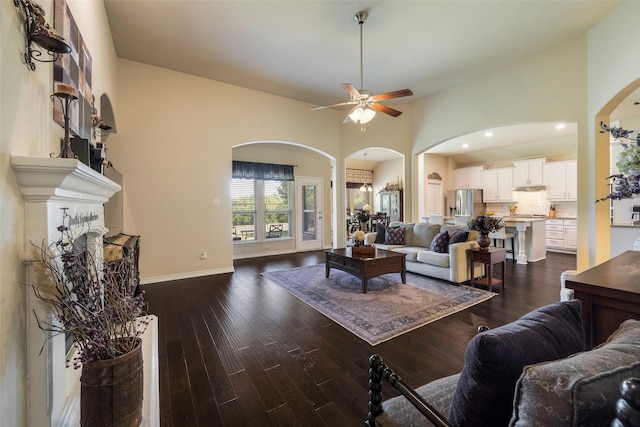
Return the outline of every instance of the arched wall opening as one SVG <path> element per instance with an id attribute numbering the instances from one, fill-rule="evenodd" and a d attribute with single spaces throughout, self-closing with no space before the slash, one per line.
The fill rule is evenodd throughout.
<path id="1" fill-rule="evenodd" d="M 336 181 L 336 158 L 321 150 L 295 142 L 270 140 L 259 140 L 246 142 L 232 146 L 232 159 L 253 162 L 294 165 L 294 174 L 296 178 L 303 177 L 316 177 L 322 179 L 322 196 L 323 204 L 320 208 L 322 212 L 322 234 L 321 239 L 323 248 L 330 247 L 337 241 L 336 231 L 336 203 L 338 195 L 336 186 L 331 184 Z M 295 235 L 288 239 L 271 239 L 267 242 L 261 239 L 250 242 L 236 241 L 233 248 L 233 258 L 237 259 L 285 253 L 292 253 L 301 250 L 296 243 Z M 292 212 L 294 216 L 298 214 L 295 209 L 296 201 L 292 200 Z M 296 224 L 295 217 L 291 224 Z"/>

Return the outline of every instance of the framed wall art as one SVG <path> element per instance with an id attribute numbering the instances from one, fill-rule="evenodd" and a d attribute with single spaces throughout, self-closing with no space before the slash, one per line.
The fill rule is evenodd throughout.
<path id="1" fill-rule="evenodd" d="M 70 108 L 70 132 L 84 139 L 91 139 L 92 84 L 92 58 L 90 53 L 65 0 L 54 0 L 54 28 L 66 41 L 71 48 L 71 54 L 63 55 L 53 63 L 53 74 L 54 88 L 57 82 L 74 86 L 78 101 Z M 54 101 L 53 110 L 53 117 L 54 121 L 64 127 L 64 122 L 62 110 L 60 103 Z"/>

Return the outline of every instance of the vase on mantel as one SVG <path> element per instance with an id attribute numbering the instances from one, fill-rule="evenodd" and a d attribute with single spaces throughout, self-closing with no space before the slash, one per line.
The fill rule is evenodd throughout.
<path id="1" fill-rule="evenodd" d="M 488 235 L 488 233 L 483 233 L 481 232 L 477 238 L 477 242 L 480 248 L 480 250 L 487 250 L 491 243 L 491 239 Z"/>

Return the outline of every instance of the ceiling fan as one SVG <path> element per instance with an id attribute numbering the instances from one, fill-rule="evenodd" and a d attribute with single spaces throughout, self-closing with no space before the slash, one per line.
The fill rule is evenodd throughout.
<path id="1" fill-rule="evenodd" d="M 350 105 L 354 105 L 345 119 L 344 123 L 351 121 L 361 124 L 361 130 L 365 131 L 365 124 L 369 122 L 375 116 L 376 112 L 381 112 L 396 117 L 403 113 L 378 102 L 386 100 L 414 95 L 410 89 L 405 89 L 372 95 L 371 91 L 363 89 L 363 47 L 362 27 L 368 16 L 368 12 L 360 11 L 354 17 L 360 27 L 360 90 L 358 90 L 351 84 L 345 83 L 341 83 L 342 88 L 351 96 L 349 101 L 329 105 L 312 107 L 312 110 Z"/>

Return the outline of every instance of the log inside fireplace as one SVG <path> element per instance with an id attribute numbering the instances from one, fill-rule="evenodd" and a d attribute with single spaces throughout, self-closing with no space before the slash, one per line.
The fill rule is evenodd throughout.
<path id="1" fill-rule="evenodd" d="M 139 285 L 139 268 L 140 236 L 123 234 L 119 234 L 114 236 L 104 238 L 103 255 L 105 269 L 117 270 L 123 273 L 127 291 L 136 296 L 140 292 Z"/>

